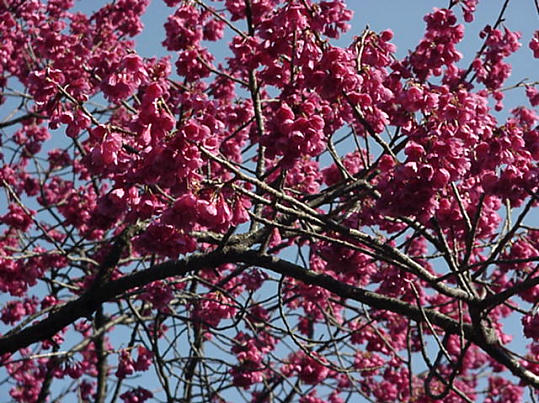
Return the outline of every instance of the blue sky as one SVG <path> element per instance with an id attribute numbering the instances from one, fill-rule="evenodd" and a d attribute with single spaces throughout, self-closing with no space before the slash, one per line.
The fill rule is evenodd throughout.
<path id="1" fill-rule="evenodd" d="M 407 0 L 351 0 L 347 3 L 355 11 L 351 30 L 338 41 L 340 45 L 347 46 L 355 36 L 360 34 L 367 25 L 375 32 L 391 28 L 395 35 L 393 41 L 397 46 L 397 57 L 407 55 L 408 49 L 413 49 L 421 38 L 425 27 L 422 17 L 434 7 L 445 7 L 450 1 Z M 512 85 L 526 78 L 532 80 L 537 79 L 538 62 L 532 59 L 528 43 L 538 25 L 534 0 L 513 0 L 509 6 L 505 23 L 508 27 L 522 32 L 522 47 L 510 60 L 513 66 L 513 74 L 506 84 Z M 165 37 L 163 25 L 167 17 L 174 9 L 168 8 L 162 0 L 153 0 L 143 19 L 145 27 L 143 33 L 136 38 L 137 49 L 143 57 L 162 56 L 166 54 L 160 43 Z M 479 5 L 475 21 L 466 25 L 466 38 L 458 48 L 464 55 L 465 67 L 472 58 L 480 45 L 478 34 L 485 24 L 495 21 L 503 2 L 498 0 L 483 0 Z M 505 104 L 509 107 L 527 103 L 525 99 L 523 89 L 517 89 L 506 94 Z M 88 12 L 102 6 L 106 1 L 80 0 L 76 2 L 76 9 L 83 12 Z M 223 59 L 227 54 L 227 48 L 222 45 L 211 48 L 217 50 L 216 59 Z M 0 385 L 0 396 L 7 396 L 6 385 Z M 516 332 L 520 332 L 521 327 L 514 322 L 511 327 Z M 498 116 L 503 117 L 506 111 Z"/>

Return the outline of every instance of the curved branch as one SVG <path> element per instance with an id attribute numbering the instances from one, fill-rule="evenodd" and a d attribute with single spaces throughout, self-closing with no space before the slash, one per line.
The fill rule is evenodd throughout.
<path id="1" fill-rule="evenodd" d="M 466 339 L 473 342 L 498 362 L 504 365 L 516 376 L 528 384 L 539 388 L 539 377 L 525 368 L 498 345 L 496 337 L 485 337 L 485 329 L 478 329 L 471 324 L 464 324 L 432 309 L 418 307 L 400 300 L 346 284 L 328 275 L 316 273 L 297 265 L 274 256 L 260 254 L 258 251 L 235 247 L 225 247 L 206 254 L 194 254 L 179 260 L 168 261 L 96 287 L 91 293 L 86 293 L 76 300 L 66 304 L 46 319 L 9 336 L 0 338 L 0 355 L 14 352 L 33 343 L 48 339 L 64 327 L 83 317 L 91 315 L 102 303 L 112 300 L 131 289 L 143 286 L 154 281 L 176 276 L 181 276 L 204 267 L 216 267 L 226 263 L 242 263 L 265 268 L 274 272 L 297 279 L 305 283 L 323 288 L 343 298 L 351 299 L 377 309 L 390 311 L 404 316 L 417 322 L 428 321 L 450 334 L 463 334 Z"/>
<path id="2" fill-rule="evenodd" d="M 508 368 L 513 374 L 528 384 L 539 389 L 539 377 L 525 368 L 505 351 L 501 347 L 498 343 L 497 337 L 491 338 L 485 338 L 483 329 L 478 329 L 470 324 L 463 324 L 458 321 L 431 309 L 421 309 L 398 299 L 389 297 L 343 283 L 327 275 L 315 273 L 274 256 L 261 255 L 254 251 L 244 251 L 238 257 L 238 261 L 266 268 L 275 272 L 290 276 L 305 283 L 318 286 L 330 291 L 343 298 L 353 299 L 376 309 L 386 310 L 400 314 L 417 322 L 423 322 L 425 317 L 433 324 L 443 329 L 448 334 L 458 334 L 462 331 L 466 339 L 473 342 L 486 352 L 491 357 Z"/>
<path id="3" fill-rule="evenodd" d="M 114 281 L 98 284 L 77 299 L 65 304 L 52 313 L 45 319 L 18 332 L 0 338 L 0 355 L 13 352 L 37 342 L 49 339 L 62 329 L 81 318 L 91 316 L 102 303 L 115 299 L 131 289 L 143 286 L 154 281 L 176 276 L 181 276 L 204 267 L 216 267 L 223 264 L 234 262 L 235 255 L 231 256 L 225 251 L 202 254 L 192 255 L 180 260 L 174 260 L 162 263 L 145 270 L 131 274 Z"/>

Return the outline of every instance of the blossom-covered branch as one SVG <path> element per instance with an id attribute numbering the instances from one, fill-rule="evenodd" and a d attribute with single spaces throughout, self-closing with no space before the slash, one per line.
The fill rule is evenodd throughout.
<path id="1" fill-rule="evenodd" d="M 539 234 L 534 217 L 538 188 L 537 79 L 519 77 L 512 83 L 509 57 L 518 51 L 530 59 L 539 57 L 539 33 L 519 32 L 507 16 L 513 5 L 503 1 L 496 19 L 480 31 L 478 48 L 469 53 L 470 24 L 477 16 L 478 0 L 453 0 L 426 12 L 424 36 L 400 59 L 392 31 L 362 30 L 343 47 L 341 35 L 349 29 L 353 14 L 343 0 L 167 0 L 156 6 L 169 10 L 157 55 L 141 55 L 134 45 L 150 0 L 115 0 L 84 15 L 71 0 L 0 1 L 0 111 L 0 191 L 0 371 L 9 381 L 11 399 L 25 403 L 71 396 L 87 401 L 268 401 L 332 402 L 353 401 L 523 401 L 527 391 L 538 387 L 539 359 L 538 270 Z M 504 106 L 509 92 L 519 95 L 518 105 Z M 131 382 L 143 373 L 148 385 Z"/>

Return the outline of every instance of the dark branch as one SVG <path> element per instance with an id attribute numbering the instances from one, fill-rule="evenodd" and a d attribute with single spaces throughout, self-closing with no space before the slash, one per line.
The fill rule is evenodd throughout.
<path id="1" fill-rule="evenodd" d="M 33 343 L 52 337 L 56 332 L 80 318 L 92 314 L 102 303 L 116 299 L 128 290 L 148 284 L 154 281 L 176 276 L 183 276 L 190 272 L 195 272 L 203 268 L 217 267 L 226 263 L 243 263 L 264 268 L 328 290 L 342 298 L 351 299 L 377 309 L 390 311 L 404 316 L 417 322 L 423 322 L 426 318 L 430 323 L 439 327 L 448 334 L 463 334 L 466 339 L 475 343 L 497 361 L 507 367 L 513 374 L 534 387 L 539 387 L 539 377 L 526 369 L 501 348 L 496 337 L 492 338 L 485 337 L 485 328 L 476 329 L 472 324 L 462 324 L 458 321 L 431 309 L 423 309 L 403 301 L 343 283 L 325 274 L 319 274 L 274 256 L 264 255 L 257 251 L 231 247 L 225 248 L 204 254 L 195 254 L 179 260 L 165 262 L 144 270 L 101 285 L 90 294 L 85 294 L 78 299 L 66 304 L 46 319 L 9 336 L 0 339 L 0 354 L 12 353 Z"/>

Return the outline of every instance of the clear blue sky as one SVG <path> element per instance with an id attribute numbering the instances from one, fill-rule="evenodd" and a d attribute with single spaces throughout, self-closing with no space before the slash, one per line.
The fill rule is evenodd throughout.
<path id="1" fill-rule="evenodd" d="M 450 1 L 416 0 L 349 0 L 349 5 L 354 11 L 351 31 L 338 42 L 346 47 L 353 37 L 360 34 L 367 24 L 374 32 L 390 28 L 395 34 L 393 41 L 397 46 L 397 57 L 407 55 L 408 49 L 413 49 L 422 36 L 425 27 L 422 17 L 434 7 L 445 7 Z M 522 48 L 510 60 L 513 65 L 513 74 L 506 84 L 514 84 L 525 78 L 536 80 L 539 63 L 532 60 L 528 44 L 533 32 L 538 26 L 537 14 L 533 0 L 513 0 L 509 6 L 506 18 L 506 25 L 511 29 L 516 29 L 522 32 Z M 164 38 L 163 24 L 168 16 L 174 9 L 166 6 L 163 0 L 153 0 L 143 20 L 145 27 L 143 33 L 136 38 L 139 53 L 146 57 L 165 55 L 161 43 Z M 472 59 L 480 44 L 477 33 L 487 24 L 495 21 L 503 2 L 499 0 L 483 0 L 479 5 L 475 21 L 466 25 L 466 38 L 459 48 L 464 55 L 465 66 Z M 91 12 L 107 2 L 101 0 L 77 0 L 76 9 L 83 12 Z M 506 106 L 513 106 L 524 103 L 524 91 L 520 89 L 506 95 Z M 227 48 L 221 45 L 213 48 L 220 50 L 215 55 L 217 59 L 226 57 Z M 7 385 L 0 386 L 0 401 L 7 401 Z M 520 326 L 513 324 L 515 331 L 521 332 Z M 65 399 L 64 402 L 76 401 L 71 399 Z"/>

